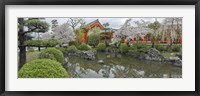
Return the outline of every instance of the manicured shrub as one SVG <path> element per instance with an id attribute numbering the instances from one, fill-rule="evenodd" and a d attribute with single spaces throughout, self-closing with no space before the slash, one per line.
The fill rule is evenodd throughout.
<path id="1" fill-rule="evenodd" d="M 50 59 L 55 60 L 62 64 L 64 63 L 64 57 L 63 53 L 59 50 L 55 48 L 48 48 L 44 50 L 39 54 L 39 58 L 41 59 L 46 58 Z"/>
<path id="2" fill-rule="evenodd" d="M 55 46 L 60 44 L 61 43 L 57 40 L 50 40 L 46 41 L 40 40 L 27 40 L 29 41 L 25 41 L 25 45 L 30 46 Z"/>
<path id="3" fill-rule="evenodd" d="M 67 48 L 60 47 L 56 49 L 60 50 L 63 54 L 64 53 L 67 51 Z"/>
<path id="4" fill-rule="evenodd" d="M 182 46 L 180 45 L 172 45 L 171 48 L 172 51 L 175 52 L 181 52 L 182 50 Z"/>
<path id="5" fill-rule="evenodd" d="M 146 43 L 135 43 L 137 47 L 137 49 L 146 48 L 147 47 Z"/>
<path id="6" fill-rule="evenodd" d="M 96 47 L 98 45 L 99 41 L 98 37 L 99 39 L 99 34 L 93 34 L 89 35 L 87 39 L 87 43 L 88 45 Z"/>
<path id="7" fill-rule="evenodd" d="M 165 45 L 156 45 L 155 47 L 158 51 L 163 52 L 161 51 L 166 51 L 167 49 Z"/>
<path id="8" fill-rule="evenodd" d="M 65 78 L 69 77 L 68 73 L 67 72 L 62 66 L 59 62 L 53 60 L 47 59 L 38 59 L 33 61 L 32 61 L 23 65 L 23 67 L 19 70 L 18 74 L 18 78 Z"/>
<path id="9" fill-rule="evenodd" d="M 120 52 L 123 53 L 127 53 L 129 50 L 129 48 L 126 43 L 122 43 L 120 46 Z"/>
<path id="10" fill-rule="evenodd" d="M 136 43 L 137 48 L 138 52 L 143 53 L 147 51 L 148 49 L 147 45 L 144 43 Z"/>
<path id="11" fill-rule="evenodd" d="M 66 52 L 70 52 L 73 53 L 78 52 L 78 50 L 75 45 L 74 45 L 67 47 L 67 48 Z"/>
<path id="12" fill-rule="evenodd" d="M 77 48 L 80 50 L 85 50 L 86 51 L 90 49 L 87 44 L 83 43 Z"/>
<path id="13" fill-rule="evenodd" d="M 99 43 L 97 49 L 99 51 L 105 51 L 106 47 L 107 46 L 103 43 Z"/>
<path id="14" fill-rule="evenodd" d="M 137 50 L 137 46 L 138 45 L 134 44 L 130 46 L 130 50 Z"/>

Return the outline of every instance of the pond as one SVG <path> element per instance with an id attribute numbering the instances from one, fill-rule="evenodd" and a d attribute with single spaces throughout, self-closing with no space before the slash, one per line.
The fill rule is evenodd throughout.
<path id="1" fill-rule="evenodd" d="M 158 62 L 156 61 L 140 60 L 136 58 L 129 56 L 119 54 L 105 55 L 105 53 L 97 53 L 96 58 L 95 60 L 89 60 L 83 59 L 79 57 L 74 56 L 66 57 L 70 63 L 68 63 L 65 67 L 66 69 L 69 73 L 71 78 L 182 78 L 182 68 L 173 66 L 172 65 L 171 63 Z"/>

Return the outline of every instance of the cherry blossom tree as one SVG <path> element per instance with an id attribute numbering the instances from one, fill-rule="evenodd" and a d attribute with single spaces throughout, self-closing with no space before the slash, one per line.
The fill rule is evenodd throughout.
<path id="1" fill-rule="evenodd" d="M 43 33 L 41 38 L 43 38 L 41 39 L 47 41 L 54 38 L 51 37 L 53 37 L 51 33 L 47 32 L 45 33 Z"/>
<path id="2" fill-rule="evenodd" d="M 113 38 L 114 36 L 113 41 L 115 42 L 119 42 L 122 38 L 126 37 L 126 41 L 127 39 L 131 39 L 135 38 L 137 39 L 141 38 L 144 39 L 144 35 L 145 37 L 147 33 L 150 32 L 150 28 L 148 28 L 147 24 L 148 26 L 149 22 L 145 22 L 142 18 L 140 21 L 132 21 L 132 19 L 127 19 L 120 29 L 113 34 Z"/>
<path id="3" fill-rule="evenodd" d="M 58 26 L 54 28 L 54 32 L 53 33 L 54 39 L 59 40 L 60 40 L 61 44 L 61 46 L 68 45 L 69 43 L 70 42 L 75 40 L 75 32 L 74 34 L 73 30 L 68 23 L 64 23 L 64 24 Z"/>
<path id="4" fill-rule="evenodd" d="M 180 34 L 182 34 L 182 30 L 181 25 L 182 27 L 181 23 L 182 25 L 182 18 L 177 17 L 175 18 L 165 18 L 163 22 L 164 26 L 164 30 L 166 33 L 170 38 L 170 45 L 172 45 L 175 40 L 179 39 L 182 35 Z"/>

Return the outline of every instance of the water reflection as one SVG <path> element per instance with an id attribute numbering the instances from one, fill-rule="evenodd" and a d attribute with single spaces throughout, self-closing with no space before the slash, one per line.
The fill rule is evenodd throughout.
<path id="1" fill-rule="evenodd" d="M 156 62 L 143 60 L 139 60 L 132 57 L 127 56 L 115 55 L 111 55 L 110 57 L 104 56 L 106 55 L 102 53 L 98 53 L 96 57 L 96 60 L 87 60 L 77 57 L 72 57 L 72 56 L 68 58 L 70 63 L 66 64 L 66 68 L 72 78 L 182 78 L 182 69 L 178 67 L 175 67 L 170 64 L 166 63 L 164 64 L 161 62 Z M 99 60 L 103 60 L 104 63 L 103 64 L 99 64 L 98 62 Z"/>

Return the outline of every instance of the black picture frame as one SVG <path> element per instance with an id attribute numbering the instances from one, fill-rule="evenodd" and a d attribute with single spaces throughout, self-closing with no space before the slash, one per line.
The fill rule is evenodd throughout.
<path id="1" fill-rule="evenodd" d="M 103 96 L 108 96 L 112 95 L 119 96 L 125 96 L 123 95 L 130 96 L 150 96 L 179 96 L 200 96 L 200 87 L 199 89 L 200 74 L 199 59 L 198 58 L 200 53 L 199 48 L 200 48 L 200 44 L 198 44 L 200 40 L 200 33 L 199 35 L 200 29 L 200 0 L 1 0 L 0 3 L 0 12 L 1 16 L 0 21 L 0 47 L 1 45 L 0 52 L 0 63 L 1 61 L 0 68 L 0 94 L 4 96 L 27 96 L 25 95 L 36 96 L 34 95 L 41 96 L 45 95 L 52 96 L 70 96 L 83 95 L 87 96 L 87 95 L 91 96 L 95 95 L 98 96 L 102 95 Z M 6 60 L 5 53 L 5 24 L 5 6 L 8 5 L 195 5 L 195 52 L 196 50 L 195 57 L 195 91 L 150 91 L 127 91 L 129 92 L 123 91 L 118 92 L 99 91 L 95 92 L 93 91 L 91 92 L 87 91 L 83 92 L 83 91 L 79 92 L 75 91 L 73 92 L 69 91 L 63 92 L 55 91 L 57 92 L 51 91 L 33 91 L 29 92 L 19 91 L 20 92 L 12 91 L 5 91 L 5 63 L 6 65 L 5 58 Z M 186 86 L 181 86 L 184 87 L 188 87 Z"/>

